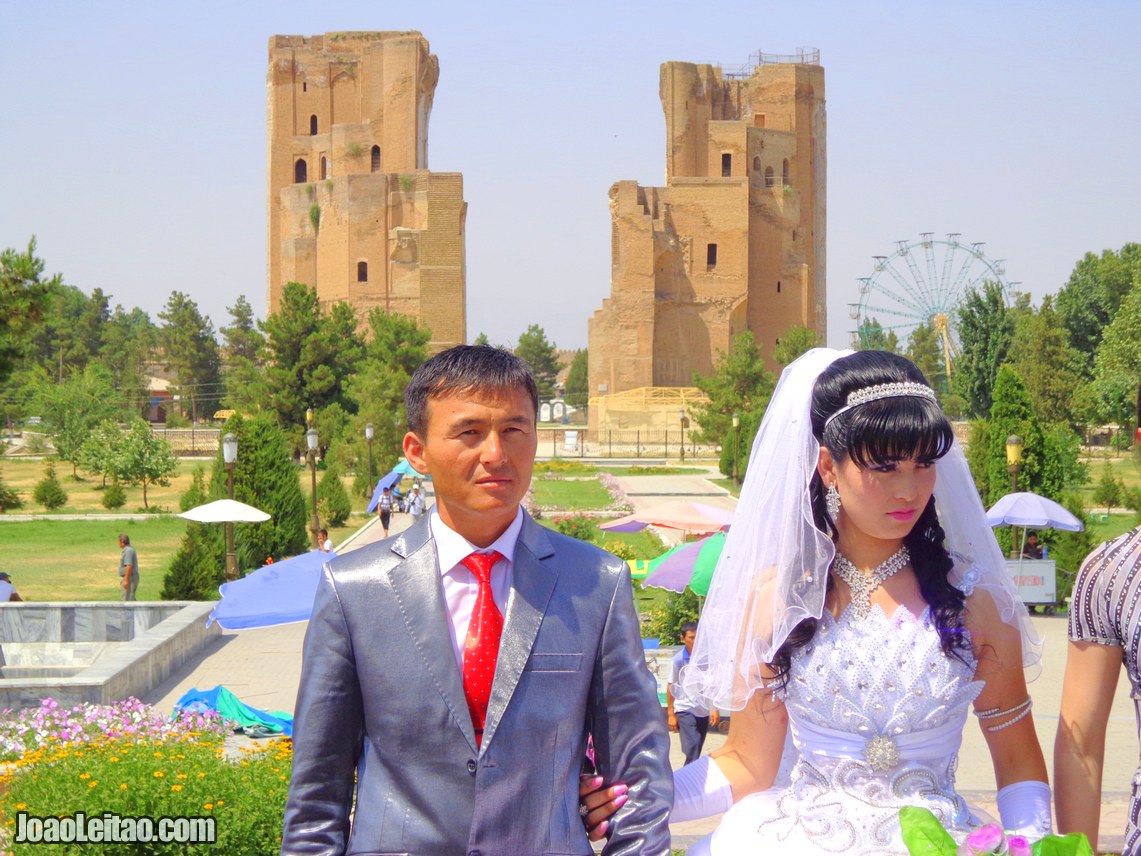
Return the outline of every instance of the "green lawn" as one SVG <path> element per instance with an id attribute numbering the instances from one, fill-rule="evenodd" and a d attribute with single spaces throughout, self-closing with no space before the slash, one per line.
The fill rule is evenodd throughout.
<path id="1" fill-rule="evenodd" d="M 552 506 L 572 511 L 605 509 L 612 504 L 613 500 L 608 491 L 595 479 L 573 480 L 539 477 L 532 481 L 532 491 L 536 505 L 547 507 Z"/>

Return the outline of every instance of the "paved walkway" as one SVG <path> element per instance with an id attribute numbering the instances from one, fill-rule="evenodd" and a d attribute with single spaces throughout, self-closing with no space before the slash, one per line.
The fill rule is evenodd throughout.
<path id="1" fill-rule="evenodd" d="M 188 688 L 208 689 L 222 683 L 248 704 L 264 709 L 292 712 L 300 674 L 301 649 L 306 623 L 223 634 L 194 660 L 143 699 L 167 711 Z M 1100 852 L 1104 853 L 1120 846 L 1128 802 L 1127 788 L 1137 764 L 1138 749 L 1128 682 L 1120 681 L 1114 702 L 1107 737 L 1105 780 L 1107 787 L 1102 811 Z M 1050 766 L 1064 668 L 1066 624 L 1064 617 L 1035 616 L 1033 622 L 1046 640 L 1042 674 L 1030 687 L 1035 701 L 1034 724 Z M 635 506 L 642 507 L 671 499 L 688 499 L 731 507 L 735 501 L 699 476 L 621 478 L 621 482 Z M 958 767 L 958 783 L 965 796 L 973 804 L 997 816 L 992 799 L 994 788 L 993 771 L 981 730 L 970 724 L 965 734 Z M 685 847 L 716 827 L 716 818 L 674 825 L 676 847 Z M 380 525 L 372 521 L 343 547 L 356 547 L 380 539 Z M 391 533 L 402 531 L 411 522 L 407 514 L 394 514 Z M 676 735 L 671 735 L 675 768 L 683 761 Z M 648 481 L 653 478 L 663 489 L 666 478 L 673 493 L 664 497 Z M 710 735 L 707 751 L 725 741 L 721 735 Z"/>

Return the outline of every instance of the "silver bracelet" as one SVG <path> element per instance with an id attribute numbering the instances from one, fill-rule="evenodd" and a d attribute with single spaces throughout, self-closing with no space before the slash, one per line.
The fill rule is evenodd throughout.
<path id="1" fill-rule="evenodd" d="M 977 713 L 978 719 L 991 719 L 1012 714 L 1018 713 L 1007 721 L 996 726 L 986 726 L 985 730 L 992 733 L 1000 731 L 1020 721 L 1032 712 L 1032 700 L 1028 697 L 1024 702 L 1008 710 L 1002 711 L 996 708 Z"/>

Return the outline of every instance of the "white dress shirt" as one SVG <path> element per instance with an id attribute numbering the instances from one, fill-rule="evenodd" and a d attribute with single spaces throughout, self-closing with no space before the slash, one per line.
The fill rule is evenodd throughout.
<path id="1" fill-rule="evenodd" d="M 478 592 L 478 581 L 472 572 L 460 562 L 473 552 L 498 552 L 505 558 L 493 566 L 490 576 L 493 598 L 502 615 L 506 618 L 507 603 L 512 581 L 514 551 L 523 521 L 523 510 L 519 509 L 513 521 L 499 538 L 486 548 L 478 548 L 442 521 L 434 506 L 430 515 L 430 527 L 436 546 L 445 602 L 449 617 L 449 628 L 458 666 L 461 672 L 463 667 L 463 651 L 471 616 L 474 609 Z"/>

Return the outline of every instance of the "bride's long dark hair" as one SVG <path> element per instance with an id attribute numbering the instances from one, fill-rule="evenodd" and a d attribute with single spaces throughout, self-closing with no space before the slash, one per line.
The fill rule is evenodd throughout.
<path id="1" fill-rule="evenodd" d="M 838 463 L 849 458 L 860 468 L 901 460 L 936 461 L 949 451 L 954 440 L 951 425 L 936 402 L 917 396 L 895 396 L 861 404 L 829 421 L 829 417 L 845 406 L 850 392 L 881 384 L 907 382 L 929 385 L 917 366 L 901 356 L 881 351 L 860 351 L 834 361 L 818 378 L 814 386 L 811 405 L 811 425 L 814 436 Z M 964 661 L 970 648 L 963 629 L 964 595 L 947 578 L 953 566 L 932 496 L 909 534 L 904 539 L 922 596 L 930 608 L 944 654 Z M 771 664 L 782 684 L 787 679 L 792 653 L 812 640 L 817 624 L 817 619 L 805 619 L 789 635 Z M 825 508 L 825 488 L 818 472 L 814 474 L 810 486 L 815 525 L 835 541 L 839 535 Z M 834 584 L 829 574 L 828 588 Z"/>

